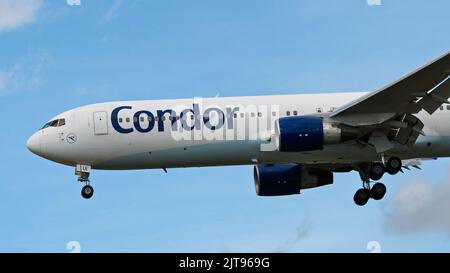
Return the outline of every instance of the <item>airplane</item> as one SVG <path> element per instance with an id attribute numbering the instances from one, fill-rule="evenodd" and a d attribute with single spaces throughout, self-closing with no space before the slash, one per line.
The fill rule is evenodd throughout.
<path id="1" fill-rule="evenodd" d="M 280 196 L 298 194 L 303 190 L 332 184 L 335 173 L 358 171 L 363 186 L 355 192 L 353 200 L 359 206 L 365 205 L 369 199 L 380 200 L 386 195 L 386 186 L 379 181 L 385 174 L 394 175 L 412 166 L 419 168 L 421 160 L 450 156 L 450 104 L 448 100 L 450 96 L 450 51 L 441 57 L 386 86 L 373 92 L 357 92 L 256 96 L 106 102 L 84 106 L 69 110 L 54 117 L 28 139 L 26 145 L 31 152 L 52 161 L 74 167 L 78 180 L 83 183 L 82 196 L 87 199 L 93 196 L 94 190 L 90 183 L 89 176 L 92 170 L 162 169 L 166 172 L 170 168 L 242 165 L 253 165 L 254 182 L 256 194 L 260 196 Z"/>

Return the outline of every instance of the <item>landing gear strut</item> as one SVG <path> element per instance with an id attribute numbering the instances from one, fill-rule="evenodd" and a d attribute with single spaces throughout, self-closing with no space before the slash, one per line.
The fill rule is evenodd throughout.
<path id="1" fill-rule="evenodd" d="M 78 175 L 78 181 L 84 183 L 84 185 L 81 191 L 82 198 L 89 199 L 93 196 L 94 190 L 92 186 L 90 186 L 89 174 L 90 174 L 91 167 L 86 165 L 77 165 L 76 168 L 75 174 Z"/>

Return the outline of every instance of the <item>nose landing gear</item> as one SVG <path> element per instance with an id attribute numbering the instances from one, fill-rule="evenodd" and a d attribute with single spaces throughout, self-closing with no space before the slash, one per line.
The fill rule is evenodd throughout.
<path id="1" fill-rule="evenodd" d="M 85 185 L 82 189 L 81 193 L 83 198 L 88 199 L 89 199 L 93 196 L 94 190 L 90 185 Z"/>
<path id="2" fill-rule="evenodd" d="M 75 174 L 78 175 L 78 181 L 84 183 L 84 185 L 81 191 L 82 198 L 89 199 L 93 196 L 94 190 L 92 186 L 90 186 L 89 176 L 91 168 L 90 166 L 86 165 L 77 165 L 76 168 Z"/>

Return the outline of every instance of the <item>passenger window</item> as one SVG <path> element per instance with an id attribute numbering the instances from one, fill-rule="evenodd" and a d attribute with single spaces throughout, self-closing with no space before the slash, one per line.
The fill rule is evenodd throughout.
<path id="1" fill-rule="evenodd" d="M 133 122 L 135 122 L 135 124 L 138 120 L 138 118 L 137 117 L 133 117 Z"/>
<path id="2" fill-rule="evenodd" d="M 243 118 L 245 117 L 245 113 L 241 113 L 240 115 L 242 119 Z"/>
<path id="3" fill-rule="evenodd" d="M 144 120 L 144 117 L 140 117 L 140 121 L 143 122 L 144 122 L 145 118 Z"/>
<path id="4" fill-rule="evenodd" d="M 234 118 L 237 118 L 237 113 L 234 113 L 233 117 L 234 115 Z"/>
<path id="5" fill-rule="evenodd" d="M 445 108 L 442 106 L 440 106 L 440 110 L 443 110 Z"/>
<path id="6" fill-rule="evenodd" d="M 290 111 L 287 111 L 286 114 L 288 116 L 290 116 Z"/>
<path id="7" fill-rule="evenodd" d="M 251 117 L 255 117 L 255 113 L 252 112 L 251 115 Z"/>
<path id="8" fill-rule="evenodd" d="M 121 118 L 119 118 L 119 123 L 122 123 L 123 121 L 123 119 Z"/>
<path id="9" fill-rule="evenodd" d="M 447 110 L 450 110 L 450 105 L 448 105 L 446 106 Z"/>
<path id="10" fill-rule="evenodd" d="M 298 115 L 298 112 L 297 111 L 293 111 L 293 115 L 296 116 Z"/>
<path id="11" fill-rule="evenodd" d="M 316 108 L 317 113 L 322 113 L 322 108 L 318 107 L 320 108 Z"/>
<path id="12" fill-rule="evenodd" d="M 272 116 L 276 117 L 274 116 L 276 116 L 276 112 L 274 110 L 272 113 Z"/>
<path id="13" fill-rule="evenodd" d="M 128 116 L 126 119 L 127 124 L 128 123 L 130 122 L 130 118 Z"/>
<path id="14" fill-rule="evenodd" d="M 258 117 L 262 117 L 262 113 L 260 112 L 258 112 Z"/>
<path id="15" fill-rule="evenodd" d="M 194 121 L 195 116 L 193 115 L 190 116 L 192 121 L 193 119 Z"/>
<path id="16" fill-rule="evenodd" d="M 152 121 L 152 117 L 150 116 L 148 116 L 148 122 L 151 122 Z"/>

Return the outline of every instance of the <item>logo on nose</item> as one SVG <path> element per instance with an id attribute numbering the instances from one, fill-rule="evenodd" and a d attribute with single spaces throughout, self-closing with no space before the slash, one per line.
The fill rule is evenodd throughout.
<path id="1" fill-rule="evenodd" d="M 71 133 L 67 135 L 67 142 L 70 144 L 72 144 L 76 142 L 77 141 L 77 137 L 76 134 L 72 133 Z"/>

